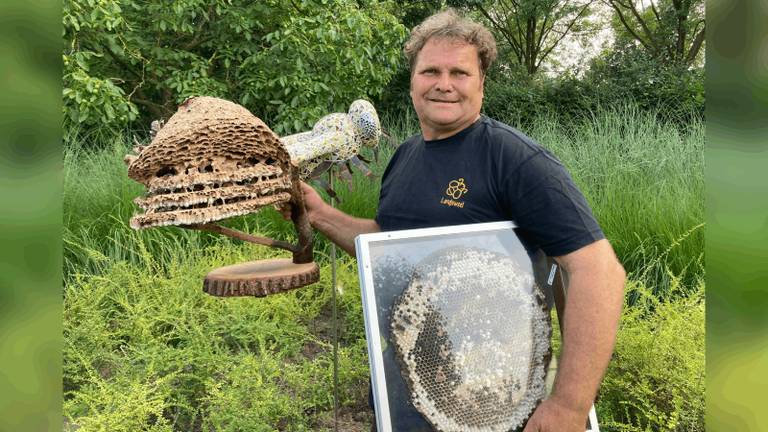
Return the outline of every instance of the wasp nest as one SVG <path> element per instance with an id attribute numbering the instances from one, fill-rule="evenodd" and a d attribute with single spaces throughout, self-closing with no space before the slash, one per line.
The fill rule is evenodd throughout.
<path id="1" fill-rule="evenodd" d="M 326 161 L 336 162 L 349 160 L 356 156 L 363 146 L 372 147 L 376 145 L 381 134 L 381 129 L 376 110 L 370 102 L 363 100 L 356 100 L 351 105 L 348 113 L 333 113 L 320 118 L 311 131 L 288 136 L 281 139 L 289 153 L 293 163 L 301 168 L 300 175 L 302 179 L 307 179 L 317 166 Z"/>
<path id="2" fill-rule="evenodd" d="M 525 271 L 510 257 L 475 248 L 455 247 L 435 253 L 418 264 L 409 285 L 395 303 L 391 322 L 394 345 L 404 378 L 409 388 L 413 405 L 439 431 L 509 431 L 522 425 L 545 395 L 545 377 L 551 352 L 549 342 L 551 331 L 550 319 L 543 297 L 530 271 Z"/>
<path id="3" fill-rule="evenodd" d="M 145 148 L 138 148 L 139 154 L 126 156 L 129 177 L 146 186 L 147 195 L 134 200 L 145 212 L 131 218 L 131 225 L 134 229 L 168 225 L 184 225 L 201 224 L 249 213 L 268 205 L 288 202 L 291 198 L 292 171 L 290 157 L 277 136 L 265 124 L 246 109 L 232 102 L 212 97 L 196 97 L 185 101 Z"/>

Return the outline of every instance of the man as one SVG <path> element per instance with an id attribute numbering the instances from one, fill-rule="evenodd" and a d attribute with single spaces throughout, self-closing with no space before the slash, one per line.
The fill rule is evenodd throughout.
<path id="1" fill-rule="evenodd" d="M 570 284 L 565 309 L 562 352 L 553 392 L 534 411 L 523 431 L 583 432 L 587 416 L 612 352 L 623 298 L 624 271 L 594 218 L 585 200 L 562 165 L 546 150 L 513 128 L 481 115 L 485 73 L 497 55 L 493 36 L 483 26 L 461 18 L 451 9 L 428 18 L 413 30 L 404 50 L 411 65 L 411 98 L 420 123 L 421 135 L 409 138 L 394 154 L 383 176 L 378 212 L 375 220 L 355 218 L 329 206 L 310 186 L 302 185 L 311 224 L 347 252 L 354 256 L 354 238 L 361 233 L 506 220 L 514 220 L 519 227 L 517 232 L 529 252 L 540 248 L 555 259 L 569 275 Z"/>

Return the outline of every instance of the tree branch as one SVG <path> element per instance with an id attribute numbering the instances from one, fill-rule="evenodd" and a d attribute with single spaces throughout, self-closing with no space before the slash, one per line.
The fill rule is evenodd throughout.
<path id="1" fill-rule="evenodd" d="M 705 39 L 705 31 L 706 27 L 703 27 L 695 37 L 687 55 L 685 59 L 685 63 L 689 64 L 693 62 L 697 56 L 702 46 Z"/>
<path id="2" fill-rule="evenodd" d="M 688 18 L 688 12 L 683 10 L 683 6 L 680 0 L 671 0 L 675 11 L 676 23 L 676 27 L 675 29 L 677 37 L 675 43 L 674 58 L 677 62 L 683 60 L 685 56 L 685 44 L 687 37 L 685 22 Z"/>
<path id="3" fill-rule="evenodd" d="M 651 46 L 638 34 L 634 30 L 630 25 L 626 19 L 620 8 L 621 3 L 616 0 L 608 0 L 609 5 L 615 10 L 621 22 L 624 27 L 632 36 L 636 40 L 653 55 L 657 55 L 657 51 L 655 47 Z"/>
<path id="4" fill-rule="evenodd" d="M 141 88 L 137 88 L 136 92 L 140 97 L 133 97 L 131 100 L 136 103 L 141 105 L 147 108 L 152 116 L 156 119 L 161 119 L 167 117 L 167 108 L 160 104 L 153 102 L 146 98 Z"/>
<path id="5" fill-rule="evenodd" d="M 648 39 L 648 42 L 653 45 L 656 46 L 655 40 L 652 33 L 648 27 L 646 22 L 643 19 L 639 13 L 639 12 L 632 1 L 630 1 L 629 4 L 630 9 L 633 15 L 638 22 L 642 29 Z"/>
<path id="6" fill-rule="evenodd" d="M 478 9 L 493 25 L 502 35 L 509 43 L 518 60 L 522 63 L 521 58 L 522 52 L 521 48 L 517 42 L 512 35 L 510 35 L 506 28 L 494 19 L 491 15 L 482 5 L 478 5 Z"/>
<path id="7" fill-rule="evenodd" d="M 543 43 L 546 39 L 546 37 L 550 32 L 555 24 L 554 20 L 552 24 L 548 29 L 547 26 L 551 15 L 554 14 L 554 8 L 549 11 L 549 13 L 544 13 L 544 18 L 539 29 L 538 33 L 538 37 L 535 44 L 536 46 L 536 53 L 538 58 L 538 54 L 541 50 Z"/>
<path id="8" fill-rule="evenodd" d="M 526 24 L 526 58 L 525 65 L 529 75 L 533 75 L 535 72 L 535 58 L 534 37 L 536 29 L 536 21 L 534 17 L 528 17 Z"/>
<path id="9" fill-rule="evenodd" d="M 653 0 L 651 0 L 650 3 L 652 11 L 657 21 L 657 22 L 661 23 L 662 20 Z"/>
<path id="10" fill-rule="evenodd" d="M 585 4 L 579 12 L 570 22 L 560 36 L 548 49 L 543 52 L 539 58 L 539 65 L 550 53 L 570 31 L 570 30 L 580 18 L 594 1 L 590 1 Z"/>
<path id="11" fill-rule="evenodd" d="M 184 228 L 195 229 L 203 231 L 208 231 L 228 236 L 240 240 L 258 244 L 287 250 L 294 253 L 299 251 L 299 247 L 286 242 L 264 237 L 255 236 L 232 229 L 218 225 L 208 223 L 206 224 L 200 224 L 181 226 Z"/>

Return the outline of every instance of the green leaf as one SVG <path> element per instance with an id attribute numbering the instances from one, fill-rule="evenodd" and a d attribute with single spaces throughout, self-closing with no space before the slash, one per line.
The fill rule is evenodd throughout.
<path id="1" fill-rule="evenodd" d="M 164 108 L 172 112 L 176 99 L 192 94 L 212 94 L 255 107 L 271 107 L 274 124 L 290 130 L 297 119 L 304 126 L 328 112 L 328 94 L 339 100 L 352 100 L 362 95 L 381 91 L 397 69 L 388 59 L 398 56 L 405 29 L 391 12 L 372 6 L 378 2 L 365 2 L 371 9 L 365 9 L 355 0 L 338 0 L 332 10 L 317 0 L 295 0 L 300 14 L 290 4 L 277 0 L 258 2 L 182 0 L 163 3 L 128 0 L 66 0 L 63 20 L 65 29 L 64 88 L 65 113 L 75 112 L 82 129 L 117 130 L 138 126 L 126 123 L 149 115 L 144 106 L 137 108 L 128 102 L 124 92 L 140 88 L 147 100 L 166 104 Z M 114 56 L 88 51 L 84 47 L 108 48 Z M 372 67 L 355 57 L 376 57 Z M 357 37 L 347 23 L 361 28 Z M 120 86 L 109 84 L 107 78 L 113 78 Z M 290 112 L 277 111 L 290 106 Z M 67 128 L 72 116 L 67 115 Z"/>

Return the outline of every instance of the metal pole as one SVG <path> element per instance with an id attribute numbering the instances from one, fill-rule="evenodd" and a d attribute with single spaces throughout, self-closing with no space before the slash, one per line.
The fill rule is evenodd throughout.
<path id="1" fill-rule="evenodd" d="M 333 361 L 333 388 L 334 410 L 334 431 L 338 432 L 338 342 L 337 300 L 336 297 L 337 293 L 336 258 L 336 245 L 331 241 L 331 278 L 332 300 L 332 313 Z M 329 185 L 333 189 L 333 178 L 334 164 L 329 168 Z M 335 199 L 330 196 L 330 205 L 335 208 Z"/>

